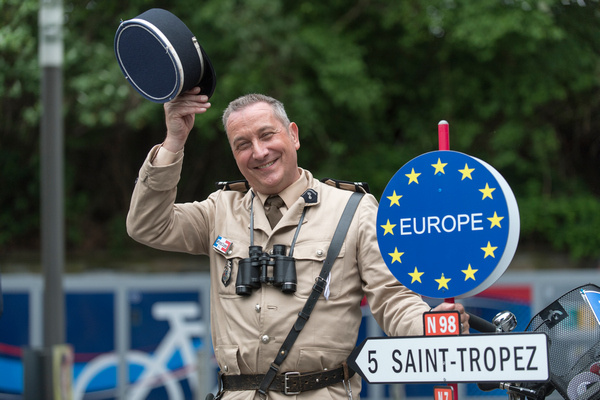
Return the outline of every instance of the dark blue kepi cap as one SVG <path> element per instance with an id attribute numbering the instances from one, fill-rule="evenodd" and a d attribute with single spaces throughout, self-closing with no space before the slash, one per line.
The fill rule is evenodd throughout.
<path id="1" fill-rule="evenodd" d="M 155 8 L 147 11 L 130 20 L 122 21 L 116 32 L 114 45 L 116 58 L 127 81 L 146 99 L 159 103 L 165 103 L 173 99 L 178 95 L 197 86 L 201 87 L 201 93 L 210 97 L 214 92 L 216 84 L 216 77 L 214 69 L 206 53 L 190 30 L 178 17 L 166 10 Z"/>

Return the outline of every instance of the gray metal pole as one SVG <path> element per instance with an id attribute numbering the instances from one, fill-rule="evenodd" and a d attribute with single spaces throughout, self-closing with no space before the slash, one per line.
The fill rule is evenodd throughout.
<path id="1" fill-rule="evenodd" d="M 62 115 L 63 87 L 62 65 L 63 61 L 63 8 L 61 0 L 40 0 L 39 23 L 39 55 L 42 72 L 42 85 L 41 89 L 42 109 L 40 150 L 41 160 L 41 222 L 42 262 L 44 277 L 44 336 L 44 348 L 65 342 L 64 296 L 62 282 L 65 255 L 64 212 L 64 184 L 63 119 Z"/>

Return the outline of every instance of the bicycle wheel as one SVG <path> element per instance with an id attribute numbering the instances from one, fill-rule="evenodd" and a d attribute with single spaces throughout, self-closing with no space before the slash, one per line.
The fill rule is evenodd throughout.
<path id="1" fill-rule="evenodd" d="M 117 390 L 119 357 L 116 353 L 107 353 L 95 358 L 87 364 L 78 376 L 73 387 L 73 399 L 75 400 L 116 398 L 118 394 Z M 182 390 L 175 379 L 169 379 L 171 373 L 163 366 L 156 365 L 155 361 L 147 354 L 139 351 L 129 351 L 126 356 L 129 375 L 131 381 L 131 369 L 139 368 L 143 371 L 132 383 L 127 390 L 126 398 L 133 400 L 144 399 L 156 387 L 164 385 L 169 400 L 176 400 L 183 399 Z M 154 375 L 148 375 L 147 371 L 152 371 Z"/>

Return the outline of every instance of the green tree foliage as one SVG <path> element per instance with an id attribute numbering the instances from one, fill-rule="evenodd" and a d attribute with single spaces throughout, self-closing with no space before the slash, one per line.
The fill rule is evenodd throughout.
<path id="1" fill-rule="evenodd" d="M 136 246 L 125 237 L 124 219 L 137 170 L 150 147 L 164 137 L 162 106 L 142 99 L 124 80 L 113 54 L 114 35 L 120 20 L 132 18 L 151 7 L 167 8 L 181 18 L 196 35 L 217 69 L 218 82 L 211 112 L 196 119 L 196 127 L 186 149 L 186 165 L 179 189 L 179 200 L 201 199 L 213 190 L 213 181 L 240 178 L 223 133 L 219 115 L 229 101 L 246 92 L 263 92 L 285 102 L 290 117 L 300 125 L 301 142 L 300 163 L 321 177 L 368 181 L 378 197 L 391 177 L 403 164 L 422 153 L 437 149 L 437 122 L 443 118 L 450 122 L 451 148 L 485 160 L 501 172 L 515 191 L 521 212 L 521 243 L 543 243 L 579 258 L 600 256 L 600 187 L 596 176 L 600 168 L 600 13 L 599 0 L 481 0 L 473 3 L 456 0 L 410 0 L 402 1 L 364 0 L 319 2 L 306 0 L 113 1 L 65 1 L 65 107 L 66 187 L 68 243 L 71 250 L 118 249 Z M 0 194 L 0 251 L 6 253 L 13 249 L 37 249 L 39 238 L 39 173 L 40 69 L 37 63 L 37 24 L 38 0 L 0 0 L 2 12 L 0 31 L 0 161 L 2 190 Z"/>

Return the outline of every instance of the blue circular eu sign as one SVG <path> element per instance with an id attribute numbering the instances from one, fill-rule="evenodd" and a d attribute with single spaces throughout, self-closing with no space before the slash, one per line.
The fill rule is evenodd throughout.
<path id="1" fill-rule="evenodd" d="M 493 284 L 507 268 L 515 253 L 518 241 L 520 221 L 516 200 L 509 186 L 501 175 L 488 164 L 476 158 L 454 151 L 434 151 L 415 158 L 403 166 L 390 180 L 380 201 L 377 217 L 377 238 L 382 257 L 390 270 L 399 281 L 415 292 L 424 296 L 435 298 L 467 297 L 479 293 Z"/>

